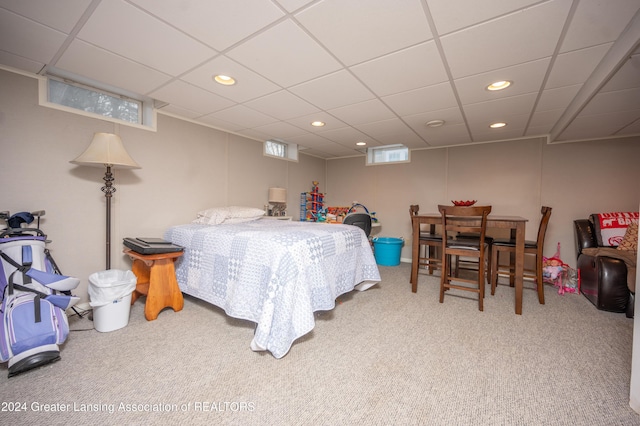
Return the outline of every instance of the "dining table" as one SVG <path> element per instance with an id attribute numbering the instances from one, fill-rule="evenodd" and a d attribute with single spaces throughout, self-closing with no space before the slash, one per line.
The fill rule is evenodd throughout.
<path id="1" fill-rule="evenodd" d="M 499 228 L 511 230 L 511 238 L 515 239 L 516 246 L 515 255 L 514 285 L 515 289 L 515 314 L 522 315 L 524 264 L 525 232 L 528 219 L 518 216 L 506 216 L 491 214 L 487 215 L 487 228 Z M 419 240 L 421 225 L 430 225 L 432 234 L 435 230 L 435 226 L 442 223 L 442 217 L 440 213 L 426 213 L 412 216 L 412 263 L 411 276 L 412 292 L 417 293 L 419 257 L 419 251 L 420 247 Z M 471 225 L 479 225 L 480 219 L 464 218 Z"/>

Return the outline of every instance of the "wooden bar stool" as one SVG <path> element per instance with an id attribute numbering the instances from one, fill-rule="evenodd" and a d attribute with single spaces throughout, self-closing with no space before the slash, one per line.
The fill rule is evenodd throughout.
<path id="1" fill-rule="evenodd" d="M 124 252 L 133 260 L 132 271 L 137 276 L 137 284 L 131 298 L 131 305 L 141 296 L 146 296 L 145 309 L 145 317 L 148 321 L 155 320 L 164 308 L 170 307 L 176 312 L 183 310 L 184 300 L 176 279 L 174 264 L 176 259 L 182 256 L 183 252 L 176 252 L 153 254 L 141 254 L 125 248 Z"/>

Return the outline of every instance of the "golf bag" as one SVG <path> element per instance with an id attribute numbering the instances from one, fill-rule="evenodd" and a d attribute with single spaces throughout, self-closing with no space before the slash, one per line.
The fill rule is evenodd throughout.
<path id="1" fill-rule="evenodd" d="M 71 295 L 71 291 L 80 284 L 77 278 L 63 276 L 45 246 L 47 242 L 45 234 L 39 228 L 23 228 L 22 223 L 32 223 L 34 215 L 38 217 L 38 225 L 44 211 L 30 213 L 22 212 L 9 217 L 9 212 L 0 212 L 0 218 L 7 220 L 8 227 L 0 233 L 0 296 L 2 300 L 0 307 L 0 362 L 8 362 L 8 373 L 9 377 L 61 359 L 59 345 L 65 341 L 69 332 L 68 319 L 65 311 L 78 302 L 79 298 Z"/>

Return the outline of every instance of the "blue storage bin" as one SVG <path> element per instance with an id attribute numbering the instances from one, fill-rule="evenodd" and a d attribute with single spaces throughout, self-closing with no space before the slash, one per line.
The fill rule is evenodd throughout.
<path id="1" fill-rule="evenodd" d="M 404 241 L 402 238 L 377 237 L 373 238 L 374 248 L 374 256 L 378 265 L 387 266 L 396 266 L 400 264 L 400 259 L 401 251 Z"/>

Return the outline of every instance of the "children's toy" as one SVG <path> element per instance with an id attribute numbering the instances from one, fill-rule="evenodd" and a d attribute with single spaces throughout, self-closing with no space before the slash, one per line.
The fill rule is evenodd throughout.
<path id="1" fill-rule="evenodd" d="M 8 362 L 8 373 L 9 377 L 61 359 L 59 345 L 65 341 L 69 332 L 66 310 L 78 302 L 79 298 L 71 295 L 71 291 L 79 285 L 79 279 L 62 275 L 45 245 L 48 241 L 45 234 L 39 229 L 40 217 L 44 215 L 44 211 L 30 213 L 22 212 L 11 215 L 7 212 L 0 212 L 0 218 L 6 221 L 8 227 L 0 233 L 0 295 L 2 302 L 0 309 L 0 362 Z M 26 228 L 21 225 L 31 223 L 34 217 L 38 217 L 37 228 Z"/>
<path id="2" fill-rule="evenodd" d="M 324 198 L 325 194 L 320 192 L 318 186 L 318 181 L 313 181 L 312 184 L 313 184 L 311 192 L 301 193 L 300 210 L 300 221 L 318 221 L 318 214 L 324 207 Z"/>
<path id="3" fill-rule="evenodd" d="M 579 277 L 575 270 L 563 262 L 560 258 L 560 243 L 558 243 L 556 252 L 553 257 L 549 258 L 543 257 L 543 269 L 542 273 L 544 282 L 552 284 L 558 288 L 558 294 L 564 294 L 565 292 L 574 293 L 579 293 L 580 282 Z"/>

